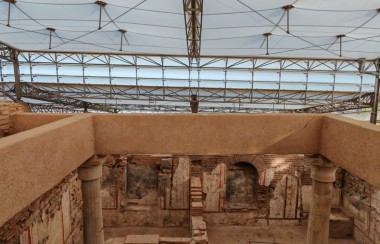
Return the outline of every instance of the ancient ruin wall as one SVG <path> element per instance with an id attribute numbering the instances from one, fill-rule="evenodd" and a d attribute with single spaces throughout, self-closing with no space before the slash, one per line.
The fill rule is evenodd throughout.
<path id="1" fill-rule="evenodd" d="M 104 167 L 104 173 L 102 187 L 104 225 L 108 227 L 123 226 L 176 226 L 189 227 L 189 204 L 190 200 L 189 181 L 190 177 L 200 177 L 202 181 L 202 192 L 203 214 L 204 220 L 211 225 L 257 225 L 280 224 L 305 224 L 308 217 L 311 195 L 311 187 L 310 168 L 303 155 L 283 155 L 268 154 L 264 155 L 245 155 L 241 156 L 231 155 L 208 156 L 180 155 L 115 155 Z M 249 172 L 243 168 L 235 167 L 238 161 L 245 162 L 262 172 L 263 176 L 255 175 L 249 176 Z M 333 206 L 339 207 L 341 198 L 341 189 L 339 183 L 334 189 Z M 244 191 L 253 191 L 253 195 L 248 198 Z M 254 186 L 246 184 L 256 182 Z"/>
<path id="2" fill-rule="evenodd" d="M 343 207 L 353 215 L 354 219 L 354 238 L 357 243 L 364 244 L 380 243 L 380 189 L 374 187 L 365 181 L 346 171 L 345 170 L 344 176 L 343 199 Z"/>
<path id="3" fill-rule="evenodd" d="M 38 244 L 51 243 L 77 244 L 82 243 L 82 232 L 81 228 L 82 220 L 82 212 L 81 208 L 82 202 L 80 187 L 80 182 L 75 171 L 70 174 L 52 189 L 40 197 L 4 224 L 0 229 L 0 243 L 15 244 L 31 244 L 40 243 Z"/>
<path id="4" fill-rule="evenodd" d="M 3 137 L 13 134 L 13 124 L 11 119 L 10 116 L 17 113 L 26 112 L 27 108 L 23 105 L 22 104 L 5 101 L 0 101 L 0 138 Z"/>
<path id="5" fill-rule="evenodd" d="M 103 167 L 102 196 L 102 200 L 104 223 L 104 227 L 127 226 L 176 226 L 189 227 L 189 179 L 190 165 L 189 161 L 184 162 L 177 157 L 164 157 L 166 156 L 155 157 L 141 155 L 137 156 L 125 155 L 115 155 L 113 160 L 106 163 Z"/>

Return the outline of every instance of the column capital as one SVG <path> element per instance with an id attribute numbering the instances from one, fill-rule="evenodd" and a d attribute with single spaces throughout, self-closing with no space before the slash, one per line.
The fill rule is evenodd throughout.
<path id="1" fill-rule="evenodd" d="M 78 178 L 83 181 L 90 181 L 100 179 L 102 176 L 102 168 L 103 164 L 107 161 L 107 155 L 95 155 L 90 158 L 78 168 Z"/>
<path id="2" fill-rule="evenodd" d="M 310 163 L 311 169 L 311 178 L 317 181 L 321 182 L 330 183 L 335 181 L 335 175 L 337 168 L 338 167 L 331 162 L 331 161 L 321 155 L 315 156 L 314 155 L 312 156 L 307 157 L 307 161 Z"/>

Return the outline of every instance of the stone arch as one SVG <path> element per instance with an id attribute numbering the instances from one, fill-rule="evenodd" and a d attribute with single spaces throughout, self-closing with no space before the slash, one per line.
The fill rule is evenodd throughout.
<path id="1" fill-rule="evenodd" d="M 226 164 L 227 169 L 231 167 L 233 165 L 240 162 L 245 162 L 250 164 L 255 167 L 258 173 L 259 178 L 258 182 L 261 186 L 265 184 L 265 178 L 267 167 L 264 161 L 259 156 L 253 155 L 236 154 L 228 157 L 223 160 L 222 163 Z"/>

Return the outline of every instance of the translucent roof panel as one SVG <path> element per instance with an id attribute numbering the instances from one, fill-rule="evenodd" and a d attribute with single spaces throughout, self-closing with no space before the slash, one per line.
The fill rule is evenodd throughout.
<path id="1" fill-rule="evenodd" d="M 306 1 L 274 0 L 270 1 L 254 0 L 209 0 L 204 2 L 202 14 L 201 56 L 263 56 L 293 58 L 302 57 L 309 58 L 344 58 L 355 59 L 360 58 L 375 59 L 380 57 L 380 29 L 379 2 L 372 0 L 351 1 L 343 0 L 322 0 Z M 103 8 L 94 1 L 82 0 L 55 1 L 41 0 L 20 0 L 12 4 L 5 1 L 0 1 L 0 41 L 21 50 L 38 51 L 136 54 L 169 55 L 187 55 L 186 25 L 184 15 L 183 1 L 175 0 L 108 0 Z M 283 8 L 288 5 L 292 5 L 290 9 Z M 265 36 L 264 32 L 272 35 Z"/>

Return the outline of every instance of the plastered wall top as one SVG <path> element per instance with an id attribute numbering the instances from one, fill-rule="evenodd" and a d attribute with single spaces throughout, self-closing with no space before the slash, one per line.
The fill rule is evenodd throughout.
<path id="1" fill-rule="evenodd" d="M 56 184 L 94 154 L 143 153 L 168 154 L 179 153 L 205 155 L 232 154 L 261 154 L 265 153 L 294 154 L 321 154 L 375 186 L 380 188 L 380 177 L 377 176 L 380 169 L 380 128 L 374 125 L 336 116 L 292 114 L 258 115 L 193 114 L 179 115 L 107 115 L 88 114 L 69 115 L 18 114 L 11 117 L 18 134 L 0 139 L 0 202 L 0 227 L 10 218 Z"/>

